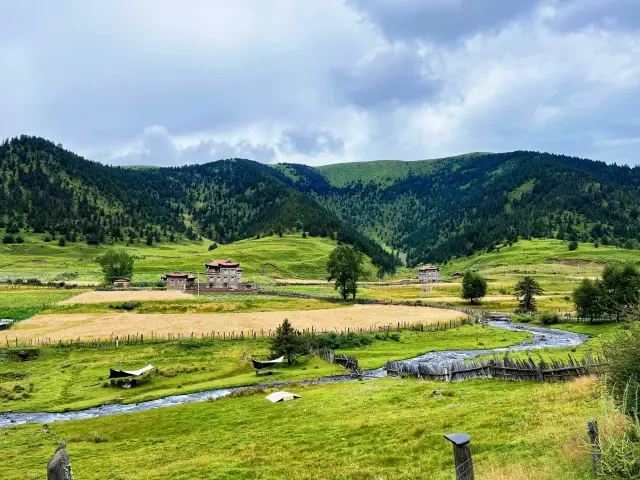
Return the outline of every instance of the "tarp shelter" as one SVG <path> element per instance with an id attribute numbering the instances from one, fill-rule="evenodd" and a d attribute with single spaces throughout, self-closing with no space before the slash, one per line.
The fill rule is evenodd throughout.
<path id="1" fill-rule="evenodd" d="M 266 360 L 264 361 L 252 359 L 252 361 L 257 373 L 262 370 L 266 369 L 270 367 L 275 367 L 278 363 L 283 363 L 284 359 L 284 355 L 280 357 L 272 360 Z"/>
<path id="2" fill-rule="evenodd" d="M 155 368 L 150 364 L 149 365 L 138 370 L 130 370 L 132 371 L 113 369 L 111 367 L 109 378 L 133 377 L 137 377 Z"/>
<path id="3" fill-rule="evenodd" d="M 285 401 L 293 400 L 297 398 L 301 398 L 301 396 L 299 395 L 284 391 L 280 391 L 278 392 L 274 392 L 264 398 L 268 400 L 273 403 Z"/>

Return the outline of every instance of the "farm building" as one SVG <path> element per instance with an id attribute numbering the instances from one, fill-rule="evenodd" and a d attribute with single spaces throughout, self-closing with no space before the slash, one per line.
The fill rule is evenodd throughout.
<path id="1" fill-rule="evenodd" d="M 241 287 L 242 274 L 242 270 L 239 263 L 231 261 L 230 259 L 222 260 L 213 260 L 205 265 L 206 270 L 207 286 L 210 288 L 237 289 Z"/>
<path id="2" fill-rule="evenodd" d="M 438 268 L 432 265 L 427 265 L 419 267 L 418 272 L 418 279 L 420 283 L 432 283 L 440 281 L 440 272 Z"/>
<path id="3" fill-rule="evenodd" d="M 113 280 L 113 282 L 112 283 L 114 287 L 119 288 L 127 289 L 131 287 L 131 280 L 127 278 L 120 278 Z"/>
<path id="4" fill-rule="evenodd" d="M 457 280 L 463 277 L 463 274 L 459 272 L 455 272 L 451 274 L 452 281 L 453 280 Z"/>
<path id="5" fill-rule="evenodd" d="M 168 290 L 181 290 L 183 291 L 189 288 L 192 288 L 196 277 L 191 274 L 180 272 L 174 272 L 165 274 L 161 277 L 162 281 L 166 286 Z"/>

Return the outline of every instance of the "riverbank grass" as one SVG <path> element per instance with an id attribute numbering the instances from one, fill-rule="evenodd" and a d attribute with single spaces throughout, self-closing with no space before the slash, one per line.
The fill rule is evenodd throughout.
<path id="1" fill-rule="evenodd" d="M 452 446 L 442 436 L 447 433 L 459 432 L 470 433 L 476 477 L 498 479 L 561 478 L 565 480 L 580 480 L 592 478 L 585 428 L 588 418 L 596 418 L 601 404 L 594 394 L 600 389 L 594 380 L 580 379 L 572 383 L 544 384 L 482 380 L 450 384 L 420 380 L 383 379 L 370 381 L 308 386 L 294 385 L 287 388 L 303 397 L 291 402 L 272 404 L 264 399 L 265 393 L 116 416 L 43 425 L 22 425 L 0 431 L 0 469 L 5 480 L 41 478 L 45 465 L 61 439 L 66 439 L 75 477 L 87 480 L 99 479 L 138 480 L 157 478 L 265 479 L 407 479 L 425 478 L 440 480 L 453 478 Z"/>

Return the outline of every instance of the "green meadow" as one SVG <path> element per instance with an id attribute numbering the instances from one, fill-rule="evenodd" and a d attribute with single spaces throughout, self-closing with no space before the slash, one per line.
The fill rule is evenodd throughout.
<path id="1" fill-rule="evenodd" d="M 0 319 L 5 318 L 19 320 L 28 318 L 55 305 L 59 301 L 65 300 L 83 291 L 79 289 L 68 290 L 51 288 L 30 288 L 26 287 L 16 288 L 4 288 L 0 286 Z"/>
<path id="2" fill-rule="evenodd" d="M 44 281 L 97 282 L 102 281 L 102 272 L 95 259 L 111 248 L 125 248 L 136 257 L 133 281 L 159 282 L 161 274 L 176 270 L 204 274 L 204 262 L 216 258 L 230 258 L 240 262 L 243 269 L 245 281 L 270 282 L 277 278 L 306 279 L 323 280 L 326 276 L 326 263 L 329 255 L 338 243 L 327 238 L 311 237 L 303 238 L 299 235 L 274 236 L 240 241 L 220 246 L 212 251 L 207 250 L 212 242 L 180 244 L 157 244 L 149 247 L 143 242 L 129 246 L 121 245 L 108 245 L 90 246 L 84 243 L 67 242 L 66 246 L 60 247 L 56 241 L 44 242 L 45 235 L 24 234 L 25 244 L 0 245 L 0 280 L 38 278 Z M 373 279 L 376 269 L 366 257 L 364 266 L 367 279 Z"/>

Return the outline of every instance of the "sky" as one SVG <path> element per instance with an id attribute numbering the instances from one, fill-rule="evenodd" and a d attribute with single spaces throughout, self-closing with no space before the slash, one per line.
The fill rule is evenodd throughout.
<path id="1" fill-rule="evenodd" d="M 23 134 L 43 136 L 90 159 L 113 165 L 181 165 L 237 157 L 268 163 L 291 162 L 313 165 L 385 159 L 417 160 L 481 151 L 539 150 L 632 165 L 640 162 L 640 0 L 95 0 L 0 0 L 0 139 Z"/>

